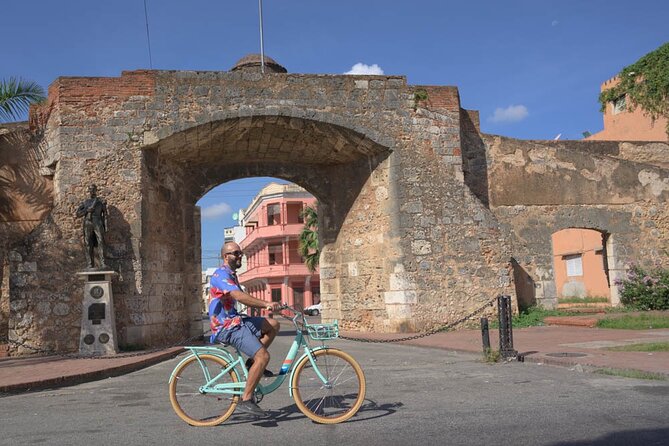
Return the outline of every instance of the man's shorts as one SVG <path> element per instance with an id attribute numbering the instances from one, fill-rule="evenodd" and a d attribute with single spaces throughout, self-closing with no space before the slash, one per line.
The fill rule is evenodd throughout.
<path id="1" fill-rule="evenodd" d="M 262 346 L 259 340 L 261 336 L 261 329 L 264 319 L 263 317 L 243 317 L 241 324 L 230 329 L 221 331 L 216 337 L 216 341 L 230 345 L 236 348 L 248 357 L 252 358 Z"/>

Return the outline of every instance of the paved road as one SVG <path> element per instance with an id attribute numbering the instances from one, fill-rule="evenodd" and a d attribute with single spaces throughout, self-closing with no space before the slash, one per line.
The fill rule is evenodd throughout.
<path id="1" fill-rule="evenodd" d="M 337 341 L 335 345 L 354 355 L 366 371 L 368 386 L 367 399 L 359 414 L 347 423 L 331 426 L 316 425 L 301 414 L 288 396 L 286 384 L 260 404 L 273 415 L 268 420 L 251 420 L 243 416 L 234 416 L 223 425 L 212 428 L 196 428 L 186 425 L 172 412 L 167 394 L 167 381 L 176 359 L 124 376 L 56 390 L 0 398 L 0 445 L 189 445 L 221 444 L 366 445 L 448 444 L 453 445 L 669 445 L 669 383 L 600 376 L 557 367 L 515 363 L 490 365 L 481 362 L 477 356 L 418 347 Z M 281 335 L 271 350 L 284 353 L 292 337 Z M 275 369 L 282 359 L 275 353 L 272 363 Z"/>

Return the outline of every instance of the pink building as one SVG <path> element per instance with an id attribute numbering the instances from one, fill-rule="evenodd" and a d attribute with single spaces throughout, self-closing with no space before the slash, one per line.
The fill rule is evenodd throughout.
<path id="1" fill-rule="evenodd" d="M 649 115 L 640 107 L 635 107 L 633 111 L 627 110 L 627 103 L 631 99 L 625 96 L 621 96 L 613 102 L 607 103 L 605 109 L 603 117 L 604 125 L 604 130 L 589 136 L 584 139 L 591 140 L 641 141 L 669 141 L 669 136 L 667 133 L 667 118 L 659 117 L 655 120 L 651 119 Z M 619 83 L 619 79 L 615 77 L 601 84 L 601 92 L 614 87 Z"/>
<path id="2" fill-rule="evenodd" d="M 301 213 L 305 206 L 316 204 L 316 199 L 298 185 L 270 183 L 259 192 L 245 212 L 242 222 L 246 230 L 246 237 L 239 243 L 246 256 L 247 270 L 239 276 L 240 282 L 252 296 L 268 301 L 285 302 L 289 304 L 304 307 L 320 302 L 319 274 L 317 269 L 313 274 L 308 270 L 298 252 L 298 237 L 304 225 Z"/>

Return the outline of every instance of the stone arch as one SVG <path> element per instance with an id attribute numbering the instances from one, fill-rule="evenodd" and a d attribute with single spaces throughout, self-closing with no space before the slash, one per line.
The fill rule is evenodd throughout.
<path id="1" fill-rule="evenodd" d="M 346 306 L 371 298 L 365 293 L 373 289 L 378 297 L 378 285 L 383 282 L 382 270 L 392 268 L 383 264 L 396 262 L 398 256 L 385 233 L 391 233 L 393 208 L 388 199 L 390 193 L 388 157 L 392 150 L 356 130 L 331 123 L 308 119 L 274 115 L 259 115 L 212 122 L 189 128 L 143 147 L 144 174 L 141 187 L 143 300 L 145 304 L 127 314 L 126 332 L 121 334 L 128 344 L 140 339 L 154 345 L 159 338 L 169 338 L 197 330 L 200 304 L 200 213 L 195 203 L 208 191 L 219 184 L 244 177 L 267 176 L 288 180 L 303 187 L 318 198 L 320 203 L 319 219 L 322 248 L 321 263 L 321 290 L 325 319 L 338 318 L 343 325 L 352 324 L 357 315 Z M 374 241 L 372 250 L 346 255 L 352 236 L 362 236 Z M 372 304 L 377 311 L 385 312 L 384 301 L 380 300 Z M 357 218 L 362 212 L 367 218 Z"/>

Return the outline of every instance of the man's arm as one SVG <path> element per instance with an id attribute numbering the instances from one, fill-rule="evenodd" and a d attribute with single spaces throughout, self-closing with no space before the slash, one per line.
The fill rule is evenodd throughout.
<path id="1" fill-rule="evenodd" d="M 276 302 L 269 302 L 264 300 L 258 299 L 242 291 L 238 290 L 230 291 L 230 295 L 237 301 L 250 307 L 271 309 L 273 311 L 277 311 L 280 307 L 282 303 Z"/>
<path id="2" fill-rule="evenodd" d="M 80 205 L 77 209 L 76 214 L 77 217 L 81 217 L 85 215 L 87 211 L 86 207 L 86 203 L 85 202 L 81 204 Z"/>

